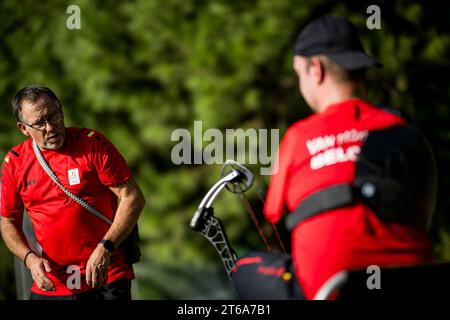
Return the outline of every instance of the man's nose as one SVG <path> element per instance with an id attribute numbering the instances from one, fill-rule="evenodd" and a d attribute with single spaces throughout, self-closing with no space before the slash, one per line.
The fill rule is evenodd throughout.
<path id="1" fill-rule="evenodd" d="M 55 125 L 49 121 L 47 119 L 45 122 L 45 130 L 48 131 L 52 131 L 55 127 Z"/>

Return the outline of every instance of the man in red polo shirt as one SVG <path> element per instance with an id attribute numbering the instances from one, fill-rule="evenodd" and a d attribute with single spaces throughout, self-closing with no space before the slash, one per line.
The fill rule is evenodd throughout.
<path id="1" fill-rule="evenodd" d="M 356 163 L 371 132 L 382 132 L 391 128 L 402 128 L 406 122 L 396 115 L 385 111 L 360 98 L 364 90 L 364 68 L 375 65 L 376 61 L 365 53 L 356 33 L 356 28 L 348 21 L 339 17 L 326 16 L 312 22 L 301 32 L 296 40 L 293 67 L 299 78 L 299 88 L 304 99 L 315 113 L 307 118 L 297 122 L 288 129 L 280 144 L 278 170 L 271 178 L 264 209 L 265 217 L 274 224 L 281 219 L 284 208 L 288 211 L 287 219 L 295 217 L 294 212 L 306 215 L 301 219 L 291 219 L 292 237 L 292 253 L 297 277 L 306 299 L 312 299 L 322 284 L 336 273 L 344 269 L 363 268 L 369 265 L 408 264 L 432 261 L 432 249 L 426 234 L 433 209 L 433 198 L 435 189 L 422 186 L 424 198 L 430 195 L 430 201 L 422 213 L 398 212 L 399 218 L 383 219 L 384 210 L 376 210 L 360 200 L 338 205 L 340 194 L 332 193 L 317 195 L 319 191 L 354 183 L 356 174 Z M 414 204 L 422 197 L 402 199 L 396 201 L 408 201 Z M 368 198 L 375 191 L 367 184 L 365 191 Z M 408 158 L 404 164 L 415 162 L 415 158 Z M 389 147 L 390 138 L 380 144 Z M 375 154 L 382 163 L 384 154 Z M 414 181 L 406 183 L 413 185 Z M 333 204 L 327 208 L 329 202 Z"/>
<path id="2" fill-rule="evenodd" d="M 133 178 L 124 159 L 116 148 L 102 135 L 94 130 L 65 127 L 62 106 L 51 89 L 39 86 L 28 86 L 17 92 L 13 102 L 13 112 L 17 119 L 17 126 L 23 134 L 32 137 L 10 150 L 4 159 L 1 178 L 1 232 L 7 246 L 30 270 L 34 282 L 30 299 L 130 299 L 131 281 L 134 277 L 132 266 L 125 263 L 123 248 L 118 246 L 130 233 L 136 224 L 145 203 L 141 190 Z M 68 197 L 41 167 L 33 150 L 33 140 L 39 148 L 43 156 L 64 187 L 84 200 L 114 223 L 109 225 Z M 30 249 L 22 230 L 22 219 L 25 208 L 33 224 L 37 239 L 43 252 L 35 252 Z M 79 276 L 78 282 L 74 277 Z"/>

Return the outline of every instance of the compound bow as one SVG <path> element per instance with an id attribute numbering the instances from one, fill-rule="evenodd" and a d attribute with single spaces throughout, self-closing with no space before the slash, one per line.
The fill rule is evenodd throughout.
<path id="1" fill-rule="evenodd" d="M 218 253 L 224 265 L 226 272 L 231 280 L 232 270 L 237 260 L 237 257 L 229 242 L 222 223 L 220 219 L 214 216 L 212 203 L 225 186 L 230 192 L 241 194 L 247 191 L 252 185 L 254 180 L 254 176 L 247 168 L 235 161 L 231 160 L 227 160 L 222 168 L 221 175 L 222 178 L 211 188 L 201 202 L 190 222 L 190 227 L 204 236 L 214 247 Z"/>

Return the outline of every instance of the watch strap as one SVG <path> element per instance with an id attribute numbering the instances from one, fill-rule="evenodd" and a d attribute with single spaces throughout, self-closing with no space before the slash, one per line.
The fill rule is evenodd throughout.
<path id="1" fill-rule="evenodd" d="M 107 250 L 111 253 L 113 253 L 115 249 L 115 243 L 111 241 L 106 239 L 102 239 L 100 242 L 105 248 Z"/>

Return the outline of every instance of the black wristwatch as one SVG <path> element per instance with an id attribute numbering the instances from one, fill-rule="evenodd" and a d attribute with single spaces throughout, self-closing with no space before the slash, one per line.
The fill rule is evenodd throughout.
<path id="1" fill-rule="evenodd" d="M 109 240 L 103 239 L 102 239 L 100 243 L 104 246 L 105 249 L 111 253 L 113 253 L 115 249 L 115 243 Z"/>

